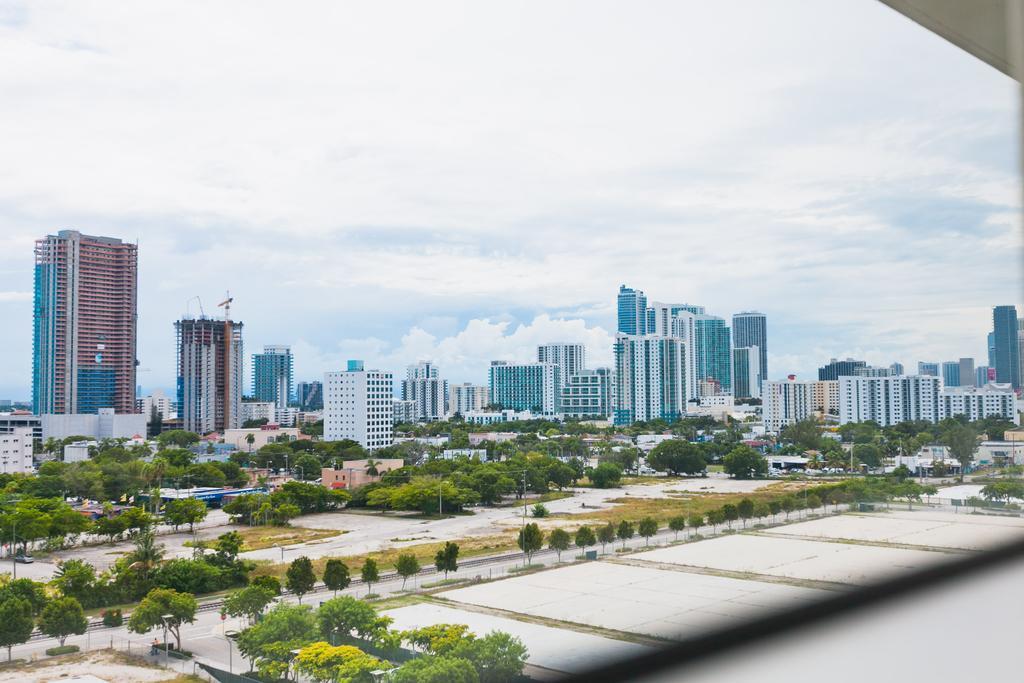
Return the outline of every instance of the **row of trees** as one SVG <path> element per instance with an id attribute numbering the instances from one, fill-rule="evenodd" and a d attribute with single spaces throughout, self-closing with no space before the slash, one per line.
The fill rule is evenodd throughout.
<path id="1" fill-rule="evenodd" d="M 165 550 L 149 529 L 137 534 L 133 550 L 117 560 L 109 570 L 97 572 L 94 566 L 80 559 L 70 559 L 60 563 L 51 583 L 60 595 L 73 598 L 89 608 L 133 602 L 140 599 L 156 587 L 194 594 L 210 593 L 244 584 L 255 565 L 238 558 L 243 540 L 235 531 L 220 535 L 207 552 L 198 549 L 194 558 L 176 558 L 165 561 Z"/>
<path id="2" fill-rule="evenodd" d="M 406 631 L 391 630 L 392 619 L 379 615 L 370 604 L 347 595 L 325 601 L 316 611 L 307 605 L 276 605 L 238 635 L 238 646 L 255 673 L 265 679 L 284 679 L 292 665 L 302 675 L 318 683 L 371 682 L 373 671 L 393 669 L 389 679 L 399 683 L 500 682 L 514 680 L 521 675 L 528 653 L 520 640 L 502 632 L 494 632 L 478 638 L 462 624 L 442 624 Z M 388 658 L 403 659 L 402 646 L 412 647 L 420 655 L 394 668 Z M 364 649 L 371 649 L 377 654 L 371 655 Z"/>

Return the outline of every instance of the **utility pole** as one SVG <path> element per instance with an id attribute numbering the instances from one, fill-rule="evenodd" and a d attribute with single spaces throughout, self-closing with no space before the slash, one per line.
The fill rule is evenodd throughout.
<path id="1" fill-rule="evenodd" d="M 525 567 L 527 563 L 525 531 L 527 511 L 526 490 L 526 480 L 527 470 L 524 469 L 522 473 L 523 479 L 523 514 L 521 536 L 523 540 L 524 566 Z"/>

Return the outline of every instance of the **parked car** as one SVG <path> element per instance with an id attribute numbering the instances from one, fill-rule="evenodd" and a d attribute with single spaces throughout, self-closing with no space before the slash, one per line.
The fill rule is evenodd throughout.
<path id="1" fill-rule="evenodd" d="M 16 563 L 29 564 L 34 562 L 33 556 L 21 553 L 20 553 L 15 556 Z"/>

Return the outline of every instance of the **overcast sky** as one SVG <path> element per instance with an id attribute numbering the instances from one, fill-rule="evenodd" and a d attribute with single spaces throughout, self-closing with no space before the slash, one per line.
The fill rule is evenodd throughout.
<path id="1" fill-rule="evenodd" d="M 643 289 L 651 300 L 699 303 L 720 316 L 755 308 L 769 315 L 770 375 L 809 375 L 830 357 L 856 356 L 878 364 L 975 356 L 982 365 L 993 304 L 1020 303 L 1020 195 L 1015 156 L 1015 90 L 1011 80 L 872 0 L 784 2 L 408 2 L 24 3 L 0 1 L 0 396 L 30 397 L 32 240 L 65 227 L 139 242 L 139 383 L 146 388 L 174 386 L 174 320 L 197 295 L 208 314 L 230 289 L 236 318 L 244 322 L 247 354 L 272 343 L 293 345 L 297 380 L 312 379 L 354 357 L 401 374 L 406 364 L 431 357 L 451 381 L 484 381 L 491 358 L 530 359 L 538 342 L 586 341 L 592 366 L 610 362 L 616 289 L 623 283 Z"/>

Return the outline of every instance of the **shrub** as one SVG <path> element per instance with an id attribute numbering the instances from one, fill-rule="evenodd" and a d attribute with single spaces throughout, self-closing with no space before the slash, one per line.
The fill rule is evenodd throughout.
<path id="1" fill-rule="evenodd" d="M 123 625 L 124 620 L 121 609 L 113 609 L 102 612 L 102 622 L 104 626 L 111 627 L 118 627 Z"/>
<path id="2" fill-rule="evenodd" d="M 65 645 L 46 649 L 44 653 L 48 656 L 54 656 L 75 653 L 81 649 L 76 645 Z"/>

